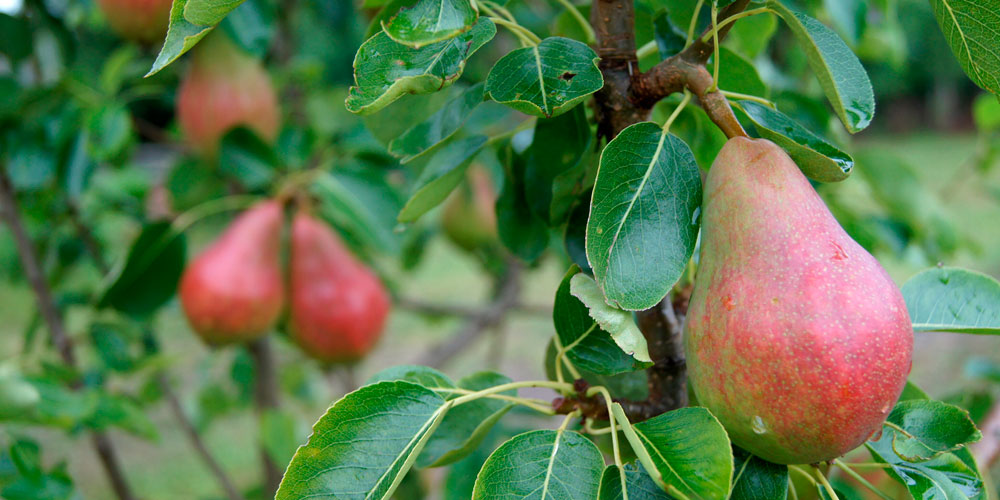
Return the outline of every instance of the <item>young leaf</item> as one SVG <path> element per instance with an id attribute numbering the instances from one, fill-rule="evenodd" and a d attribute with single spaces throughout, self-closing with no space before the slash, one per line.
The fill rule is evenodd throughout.
<path id="1" fill-rule="evenodd" d="M 651 362 L 640 362 L 627 354 L 618 346 L 608 332 L 600 328 L 590 314 L 586 305 L 571 294 L 571 279 L 580 272 L 579 266 L 573 265 L 564 277 L 556 293 L 553 308 L 553 319 L 556 332 L 569 360 L 579 369 L 596 374 L 611 375 L 633 371 L 651 366 Z"/>
<path id="2" fill-rule="evenodd" d="M 734 468 L 735 478 L 730 500 L 785 500 L 788 494 L 789 480 L 788 466 L 771 463 L 738 448 L 734 448 Z"/>
<path id="3" fill-rule="evenodd" d="M 175 232 L 170 222 L 155 222 L 145 226 L 130 248 L 124 264 L 112 283 L 107 287 L 98 303 L 99 307 L 110 307 L 133 316 L 144 317 L 148 316 L 165 303 L 174 295 L 185 265 L 186 255 L 186 240 L 184 234 Z"/>
<path id="4" fill-rule="evenodd" d="M 587 256 L 609 304 L 626 310 L 638 310 L 650 308 L 662 299 L 680 277 L 692 255 L 699 226 L 697 214 L 700 209 L 702 193 L 700 173 L 691 151 L 681 139 L 665 132 L 656 123 L 644 122 L 626 128 L 606 146 L 602 154 L 594 187 L 590 218 L 587 225 Z"/>
<path id="5" fill-rule="evenodd" d="M 452 142 L 441 149 L 432 157 L 416 182 L 414 192 L 397 216 L 398 221 L 403 223 L 412 222 L 445 200 L 450 193 L 462 180 L 469 165 L 488 140 L 486 136 L 476 135 Z"/>
<path id="6" fill-rule="evenodd" d="M 195 23 L 185 18 L 186 5 L 191 0 L 174 0 L 171 8 L 168 29 L 163 45 L 146 77 L 151 76 L 164 68 L 192 48 L 214 28 L 214 24 L 205 24 Z"/>
<path id="7" fill-rule="evenodd" d="M 337 401 L 315 425 L 309 441 L 297 450 L 285 473 L 275 500 L 290 500 L 308 497 L 340 497 L 349 494 L 375 500 L 388 500 L 442 420 L 450 406 L 442 397 L 426 388 L 409 382 L 395 381 L 365 386 Z"/>
<path id="8" fill-rule="evenodd" d="M 469 88 L 456 98 L 447 103 L 426 120 L 408 129 L 389 143 L 388 149 L 391 154 L 400 158 L 400 162 L 405 164 L 419 157 L 450 137 L 461 127 L 472 112 L 483 100 L 484 94 L 482 82 Z"/>
<path id="9" fill-rule="evenodd" d="M 423 452 L 418 458 L 417 465 L 421 467 L 438 467 L 452 464 L 466 457 L 476 449 L 499 419 L 514 407 L 513 403 L 497 399 L 484 398 L 455 407 L 445 416 L 441 426 L 428 442 Z M 481 372 L 461 379 L 457 386 L 462 389 L 477 391 L 512 382 L 508 377 L 492 372 Z M 499 394 L 510 396 L 517 396 L 517 390 L 509 390 Z M 461 394 L 453 393 L 446 395 L 446 399 L 453 399 Z"/>
<path id="10" fill-rule="evenodd" d="M 526 151 L 525 185 L 527 199 L 536 215 L 554 225 L 562 223 L 561 217 L 565 217 L 569 205 L 580 193 L 574 192 L 577 182 L 585 173 L 584 168 L 591 149 L 594 135 L 586 118 L 586 113 L 583 107 L 577 107 L 572 110 L 557 117 L 548 119 L 539 119 L 536 123 L 532 143 Z"/>
<path id="11" fill-rule="evenodd" d="M 904 485 L 914 498 L 937 498 L 951 500 L 985 500 L 986 494 L 979 473 L 953 453 L 945 453 L 927 461 L 912 463 L 897 455 L 891 446 L 896 437 L 896 430 L 885 428 L 879 440 L 865 443 L 876 462 L 886 463 L 890 465 L 886 470 L 889 475 Z"/>
<path id="12" fill-rule="evenodd" d="M 548 37 L 536 46 L 517 49 L 504 56 L 493 66 L 486 80 L 486 93 L 495 101 L 527 114 L 549 118 L 556 116 L 570 109 L 585 97 L 603 88 L 603 77 L 597 65 L 598 57 L 592 49 L 582 42 L 560 37 Z"/>
<path id="13" fill-rule="evenodd" d="M 767 6 L 783 18 L 807 54 L 809 63 L 828 99 L 849 132 L 855 133 L 867 127 L 874 116 L 875 106 L 873 91 L 868 75 L 855 54 L 850 50 L 839 36 L 817 20 L 799 12 L 790 10 L 777 0 L 767 0 Z"/>
<path id="14" fill-rule="evenodd" d="M 997 41 L 997 26 L 1000 26 L 1000 3 L 996 0 L 929 0 L 936 18 L 948 43 L 965 72 L 975 84 L 992 93 L 1000 95 L 1000 53 Z"/>
<path id="15" fill-rule="evenodd" d="M 627 464 L 621 469 L 613 465 L 606 468 L 602 477 L 600 492 L 597 500 L 624 500 L 625 496 L 622 492 L 621 475 L 625 474 L 625 488 L 628 500 L 671 500 L 672 498 L 657 485 L 649 475 L 635 464 Z"/>
<path id="16" fill-rule="evenodd" d="M 632 313 L 608 305 L 605 297 L 595 281 L 587 275 L 580 273 L 570 277 L 570 293 L 580 301 L 588 310 L 590 316 L 602 330 L 607 331 L 615 342 L 623 352 L 641 362 L 651 362 L 645 338 L 635 323 Z"/>
<path id="17" fill-rule="evenodd" d="M 594 443 L 577 432 L 561 430 L 537 430 L 518 435 L 497 448 L 490 456 L 479 473 L 473 493 L 473 500 L 496 500 L 514 498 L 533 498 L 559 500 L 592 500 L 597 498 L 604 465 L 603 457 Z"/>
<path id="18" fill-rule="evenodd" d="M 931 268 L 918 274 L 902 285 L 902 291 L 915 331 L 946 331 L 981 334 L 1000 334 L 1000 283 L 991 277 L 981 273 L 953 267 Z"/>
<path id="19" fill-rule="evenodd" d="M 414 49 L 394 41 L 384 32 L 377 34 L 362 44 L 354 60 L 356 86 L 351 87 L 345 103 L 349 111 L 360 114 L 368 114 L 376 112 L 407 93 L 426 93 L 435 92 L 452 84 L 461 74 L 469 57 L 495 36 L 496 28 L 492 21 L 483 17 L 468 31 L 456 37 Z"/>
<path id="20" fill-rule="evenodd" d="M 909 435 L 905 436 L 898 432 L 894 433 L 893 449 L 897 455 L 911 462 L 915 462 L 928 460 L 945 452 L 957 450 L 963 445 L 980 440 L 982 435 L 973 422 L 966 410 L 939 401 L 929 400 L 913 400 L 898 403 L 887 418 L 887 421 L 900 427 Z"/>
<path id="21" fill-rule="evenodd" d="M 621 424 L 625 435 L 643 466 L 657 484 L 669 491 L 677 491 L 690 498 L 710 500 L 723 500 L 727 498 L 733 474 L 734 458 L 728 435 L 717 419 L 705 408 L 691 407 L 674 410 L 631 426 L 620 404 L 616 403 L 611 407 L 616 419 Z"/>
<path id="22" fill-rule="evenodd" d="M 807 177 L 820 182 L 836 182 L 847 178 L 853 169 L 854 163 L 853 158 L 814 134 L 800 124 L 781 112 L 751 101 L 740 101 L 738 107 L 750 118 L 761 137 L 771 140 L 783 148 L 795 162 Z"/>
<path id="23" fill-rule="evenodd" d="M 420 0 L 410 8 L 400 9 L 396 15 L 381 22 L 384 32 L 392 39 L 398 43 L 417 48 L 454 37 L 469 30 L 477 20 L 478 14 L 469 0 Z"/>

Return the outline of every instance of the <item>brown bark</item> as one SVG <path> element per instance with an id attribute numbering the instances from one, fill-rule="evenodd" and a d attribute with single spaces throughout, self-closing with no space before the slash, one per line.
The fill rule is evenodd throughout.
<path id="1" fill-rule="evenodd" d="M 266 411 L 278 408 L 279 404 L 279 392 L 276 366 L 273 351 L 266 336 L 248 344 L 249 351 L 254 361 L 256 380 L 255 391 L 255 401 L 258 414 L 262 415 Z M 262 445 L 260 451 L 264 476 L 263 491 L 265 498 L 272 498 L 279 487 L 283 474 L 283 467 L 275 462 L 267 451 Z"/>

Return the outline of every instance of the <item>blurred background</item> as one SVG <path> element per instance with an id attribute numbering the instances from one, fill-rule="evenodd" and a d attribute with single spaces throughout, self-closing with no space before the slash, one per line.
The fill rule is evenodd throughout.
<path id="1" fill-rule="evenodd" d="M 0 159 L 18 195 L 18 208 L 79 352 L 84 374 L 125 399 L 142 414 L 125 418 L 111 431 L 130 480 L 145 499 L 222 498 L 216 482 L 192 451 L 154 379 L 166 367 L 184 409 L 235 483 L 247 489 L 259 481 L 258 438 L 279 463 L 285 463 L 329 404 L 374 373 L 391 365 L 433 361 L 455 378 L 489 367 L 518 380 L 544 378 L 544 348 L 553 333 L 550 302 L 570 260 L 560 234 L 553 234 L 548 251 L 536 262 L 512 265 L 485 218 L 472 223 L 480 232 L 443 230 L 448 218 L 469 210 L 469 198 L 483 198 L 489 213 L 502 167 L 495 155 L 483 154 L 475 160 L 476 179 L 422 221 L 401 228 L 394 220 L 417 173 L 387 152 L 387 142 L 443 104 L 446 92 L 406 98 L 363 120 L 343 109 L 356 49 L 377 27 L 378 6 L 339 0 L 246 0 L 210 36 L 227 38 L 238 50 L 262 63 L 279 97 L 281 122 L 271 144 L 240 128 L 222 137 L 216 153 L 204 154 L 179 128 L 175 110 L 179 87 L 199 48 L 150 78 L 142 78 L 154 61 L 162 38 L 137 43 L 123 38 L 94 0 L 0 0 Z M 836 0 L 797 5 L 837 30 L 858 54 L 872 78 L 878 108 L 873 125 L 850 137 L 831 113 L 801 51 L 773 15 L 742 20 L 726 44 L 754 65 L 779 108 L 856 156 L 855 173 L 845 182 L 817 186 L 846 230 L 880 260 L 898 283 L 939 262 L 1000 276 L 1000 104 L 971 84 L 948 49 L 926 0 L 872 0 L 859 12 L 842 12 Z M 116 319 L 89 306 L 90 296 L 107 286 L 108 272 L 121 267 L 133 241 L 147 222 L 235 192 L 268 193 L 284 176 L 318 166 L 331 170 L 349 194 L 349 210 L 323 212 L 361 258 L 374 267 L 398 299 L 380 344 L 371 355 L 355 366 L 326 369 L 307 359 L 280 335 L 274 337 L 283 402 L 278 416 L 260 425 L 252 410 L 254 367 L 245 348 L 208 349 L 192 334 L 175 299 L 146 320 L 161 344 L 154 360 L 117 368 L 108 360 L 131 342 L 122 329 L 99 333 Z M 933 396 L 963 406 L 980 419 L 1000 392 L 1000 350 L 993 338 L 927 332 L 918 336 L 912 379 Z M 9 445 L 22 438 L 39 442 L 45 471 L 67 470 L 78 498 L 113 498 L 85 434 L 76 425 L 42 427 L 6 422 L 0 435 L 0 492 L 18 476 Z M 8 226 L 0 226 L 0 363 L 25 367 L 46 363 L 45 332 Z M 535 0 L 510 0 L 507 7 L 534 32 L 578 36 L 572 23 L 554 4 Z M 471 59 L 463 79 L 482 81 L 496 58 L 517 45 L 505 32 Z M 193 255 L 213 240 L 234 215 L 225 212 L 202 220 L 187 231 L 187 253 Z M 482 312 L 497 306 L 498 291 L 516 267 L 520 293 L 503 321 L 482 321 Z M 654 19 L 670 1 L 636 0 L 639 44 L 652 38 Z M 469 121 L 487 125 L 512 119 L 507 110 L 483 105 Z M 692 136 L 700 163 L 712 160 L 712 141 Z M 461 338 L 462 351 L 443 357 L 440 348 Z M 86 403 L 69 399 L 56 404 L 70 413 Z M 51 494 L 8 498 L 66 498 L 55 485 Z M 693 117 L 687 127 L 679 120 L 678 134 L 696 134 Z"/>

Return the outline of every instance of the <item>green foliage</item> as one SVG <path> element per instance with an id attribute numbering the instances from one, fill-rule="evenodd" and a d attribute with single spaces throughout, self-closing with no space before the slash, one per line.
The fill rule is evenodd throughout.
<path id="1" fill-rule="evenodd" d="M 995 0 L 980 1 L 960 0 L 930 0 L 935 16 L 954 54 L 971 80 L 984 89 L 1000 96 L 1000 55 L 990 46 L 996 42 L 995 28 L 1000 22 L 1000 3 Z"/>
<path id="2" fill-rule="evenodd" d="M 691 151 L 683 141 L 652 123 L 646 122 L 628 127 L 604 148 L 595 184 L 591 214 L 587 227 L 587 257 L 609 304 L 628 310 L 647 309 L 660 301 L 679 278 L 693 252 L 700 222 L 697 217 L 701 202 L 701 179 Z"/>
<path id="3" fill-rule="evenodd" d="M 945 267 L 926 270 L 912 278 L 903 285 L 902 290 L 915 331 L 952 331 L 968 333 L 991 334 L 1000 333 L 1000 317 L 997 307 L 1000 302 L 1000 283 L 991 277 L 980 273 L 952 267 Z"/>

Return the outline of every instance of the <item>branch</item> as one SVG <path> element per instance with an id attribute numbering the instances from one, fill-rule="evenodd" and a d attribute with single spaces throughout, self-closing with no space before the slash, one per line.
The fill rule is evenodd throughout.
<path id="1" fill-rule="evenodd" d="M 497 325 L 503 320 L 506 313 L 515 307 L 519 302 L 521 287 L 521 268 L 519 263 L 511 259 L 499 287 L 496 298 L 489 307 L 479 314 L 469 317 L 460 329 L 453 335 L 429 349 L 416 364 L 433 367 L 439 367 L 461 352 L 492 327 Z"/>
<path id="2" fill-rule="evenodd" d="M 14 190 L 4 165 L 0 165 L 0 214 L 9 227 L 15 242 L 25 276 L 33 289 L 39 311 L 50 332 L 50 337 L 65 364 L 72 367 L 76 367 L 76 359 L 72 343 L 66 331 L 61 315 L 56 306 L 30 240 L 24 228 L 18 211 Z M 104 432 L 94 430 L 92 434 L 92 442 L 115 492 L 120 500 L 134 500 L 135 498 L 128 485 L 109 437 Z M 73 389 L 79 389 L 78 382 Z"/>
<path id="3" fill-rule="evenodd" d="M 255 391 L 255 402 L 259 417 L 268 410 L 279 408 L 278 398 L 279 394 L 276 369 L 273 351 L 266 336 L 247 344 L 248 349 L 254 361 L 256 382 Z M 263 495 L 266 499 L 273 497 L 282 479 L 283 471 L 273 460 L 267 450 L 262 446 L 260 450 L 264 474 Z"/>
<path id="4" fill-rule="evenodd" d="M 632 97 L 633 80 L 639 76 L 638 62 L 636 52 L 634 29 L 634 8 L 632 0 L 593 0 L 590 16 L 597 40 L 597 53 L 600 59 L 598 64 L 604 78 L 604 87 L 595 94 L 598 137 L 604 137 L 609 141 L 630 125 L 648 120 L 652 106 L 638 106 Z"/>
<path id="5" fill-rule="evenodd" d="M 103 257 L 99 243 L 88 226 L 83 220 L 78 207 L 74 201 L 69 201 L 68 206 L 68 213 L 70 220 L 74 227 L 78 236 L 89 254 L 98 270 L 103 275 L 107 275 L 110 269 Z"/>

